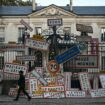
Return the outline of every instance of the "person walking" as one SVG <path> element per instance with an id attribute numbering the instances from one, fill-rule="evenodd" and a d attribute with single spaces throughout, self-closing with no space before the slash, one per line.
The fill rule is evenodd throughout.
<path id="1" fill-rule="evenodd" d="M 18 86 L 19 86 L 17 95 L 15 99 L 14 100 L 14 101 L 18 101 L 21 90 L 28 98 L 28 101 L 32 100 L 31 99 L 31 98 L 28 94 L 25 89 L 25 76 L 23 75 L 23 71 L 19 71 L 19 75 L 20 75 L 18 82 Z"/>

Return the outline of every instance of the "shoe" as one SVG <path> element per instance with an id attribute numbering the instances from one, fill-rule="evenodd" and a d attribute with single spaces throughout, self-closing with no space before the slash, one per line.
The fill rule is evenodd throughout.
<path id="1" fill-rule="evenodd" d="M 31 97 L 29 97 L 28 100 L 29 102 L 31 99 Z"/>
<path id="2" fill-rule="evenodd" d="M 13 99 L 13 101 L 18 101 L 18 99 Z"/>

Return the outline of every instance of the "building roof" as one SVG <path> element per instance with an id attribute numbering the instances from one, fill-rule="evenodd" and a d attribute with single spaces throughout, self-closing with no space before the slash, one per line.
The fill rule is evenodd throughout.
<path id="1" fill-rule="evenodd" d="M 32 13 L 33 13 L 32 8 L 32 6 L 3 6 L 1 7 L 0 5 L 0 16 L 26 16 Z M 105 16 L 105 6 L 73 6 L 73 11 L 72 12 L 76 14 L 78 15 L 87 16 Z M 69 6 L 56 6 L 58 7 L 70 12 L 72 11 L 69 10 Z M 38 11 L 47 7 L 49 6 L 37 6 L 36 11 Z"/>

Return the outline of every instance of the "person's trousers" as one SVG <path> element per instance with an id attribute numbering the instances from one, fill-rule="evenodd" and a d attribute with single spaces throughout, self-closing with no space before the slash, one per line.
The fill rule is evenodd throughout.
<path id="1" fill-rule="evenodd" d="M 30 97 L 27 92 L 26 93 L 25 87 L 19 87 L 18 92 L 16 98 L 17 100 L 19 98 L 20 94 L 20 92 L 23 92 L 29 99 Z"/>

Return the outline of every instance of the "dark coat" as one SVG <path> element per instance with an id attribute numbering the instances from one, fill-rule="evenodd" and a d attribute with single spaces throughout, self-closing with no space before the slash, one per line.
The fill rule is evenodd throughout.
<path id="1" fill-rule="evenodd" d="M 24 75 L 20 75 L 18 82 L 18 86 L 21 87 L 25 87 L 25 79 Z"/>

